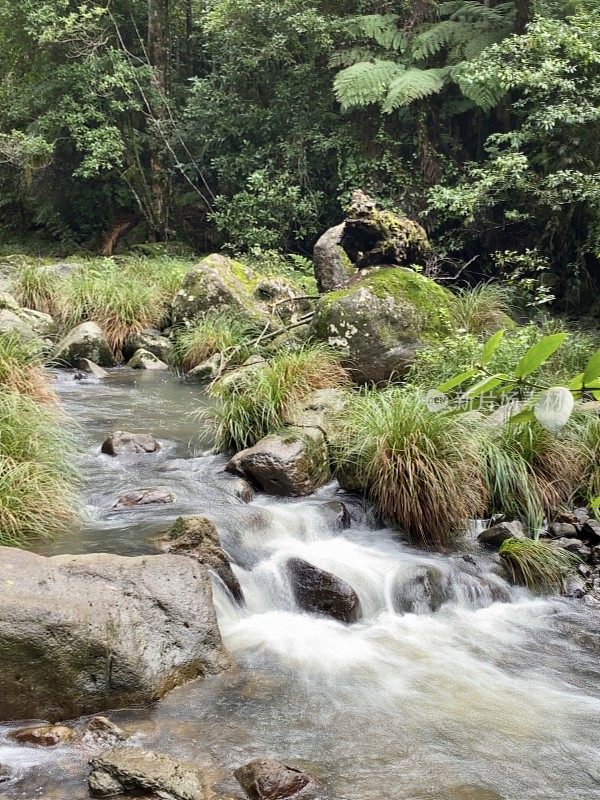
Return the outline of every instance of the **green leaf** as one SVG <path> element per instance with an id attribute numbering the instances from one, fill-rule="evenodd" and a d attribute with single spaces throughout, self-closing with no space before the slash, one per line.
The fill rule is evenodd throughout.
<path id="1" fill-rule="evenodd" d="M 596 509 L 600 508 L 600 495 L 593 498 L 592 498 L 588 504 L 591 509 Z"/>
<path id="2" fill-rule="evenodd" d="M 584 373 L 579 373 L 569 382 L 568 387 L 571 391 L 580 391 L 583 387 Z"/>
<path id="3" fill-rule="evenodd" d="M 485 366 L 490 362 L 505 334 L 505 330 L 501 329 L 494 334 L 485 344 L 483 348 L 480 363 Z"/>
<path id="4" fill-rule="evenodd" d="M 478 374 L 479 370 L 475 368 L 472 368 L 453 377 L 436 387 L 439 392 L 448 392 L 474 377 Z"/>
<path id="5" fill-rule="evenodd" d="M 491 376 L 487 376 L 469 389 L 467 393 L 467 397 L 475 397 L 478 395 L 482 395 L 493 391 L 500 386 L 504 385 L 508 386 L 512 386 L 513 382 L 507 374 L 503 373 L 499 373 Z"/>
<path id="6" fill-rule="evenodd" d="M 583 376 L 583 386 L 587 386 L 593 383 L 600 375 L 600 348 L 591 357 L 587 363 Z"/>
<path id="7" fill-rule="evenodd" d="M 513 415 L 508 418 L 507 422 L 510 424 L 518 424 L 532 422 L 535 420 L 535 415 L 532 407 L 527 407 Z"/>
<path id="8" fill-rule="evenodd" d="M 520 379 L 527 377 L 535 371 L 546 362 L 549 357 L 563 344 L 568 335 L 567 333 L 557 333 L 545 337 L 529 349 L 520 360 L 515 371 L 515 376 Z"/>

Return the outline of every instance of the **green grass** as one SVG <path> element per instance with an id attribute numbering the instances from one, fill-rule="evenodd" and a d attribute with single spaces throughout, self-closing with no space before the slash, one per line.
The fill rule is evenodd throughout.
<path id="1" fill-rule="evenodd" d="M 250 356 L 253 350 L 250 343 L 258 337 L 260 332 L 255 325 L 242 318 L 226 314 L 218 316 L 208 316 L 194 323 L 189 327 L 178 330 L 175 337 L 174 346 L 174 363 L 186 370 L 191 370 L 215 354 L 235 351 L 235 363 L 242 363 Z"/>
<path id="2" fill-rule="evenodd" d="M 564 585 L 566 578 L 574 569 L 579 560 L 577 556 L 547 542 L 539 540 L 510 538 L 503 542 L 499 551 L 500 556 L 510 574 L 513 581 L 524 585 L 531 590 L 560 590 Z"/>
<path id="3" fill-rule="evenodd" d="M 473 288 L 462 289 L 457 292 L 456 301 L 453 307 L 456 324 L 461 329 L 477 336 L 489 335 L 502 328 L 508 328 L 514 325 L 511 318 L 512 310 L 511 293 L 508 287 L 493 283 L 482 283 Z"/>
<path id="4" fill-rule="evenodd" d="M 1 392 L 15 391 L 29 396 L 41 402 L 51 403 L 55 401 L 55 396 L 49 388 L 43 371 L 41 350 L 39 344 L 35 342 L 26 343 L 16 334 L 0 334 L 0 388 Z"/>
<path id="5" fill-rule="evenodd" d="M 314 390 L 345 387 L 349 384 L 349 376 L 340 365 L 338 354 L 324 345 L 314 344 L 283 351 L 275 355 L 264 367 L 242 368 L 242 372 L 233 380 L 227 376 L 212 386 L 210 393 L 218 402 L 216 409 L 212 412 L 217 435 L 217 446 L 219 450 L 242 449 L 251 446 L 268 434 L 277 430 L 285 424 L 286 416 Z"/>
<path id="6" fill-rule="evenodd" d="M 463 416 L 445 416 L 428 410 L 420 394 L 392 387 L 383 391 L 366 390 L 352 397 L 342 420 L 343 430 L 335 445 L 336 461 L 339 469 L 372 500 L 383 519 L 401 528 L 413 542 L 428 547 L 444 546 L 451 541 L 453 534 L 463 529 L 468 520 L 483 513 L 486 502 L 486 492 L 482 476 L 481 455 L 477 422 Z"/>

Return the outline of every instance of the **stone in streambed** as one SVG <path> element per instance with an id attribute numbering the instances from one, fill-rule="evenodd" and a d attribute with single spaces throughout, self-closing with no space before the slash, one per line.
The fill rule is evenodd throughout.
<path id="1" fill-rule="evenodd" d="M 162 361 L 155 355 L 149 351 L 144 349 L 138 349 L 126 365 L 128 368 L 133 369 L 153 371 L 169 371 L 169 365 Z"/>
<path id="2" fill-rule="evenodd" d="M 523 526 L 520 522 L 516 521 L 510 522 L 501 522 L 486 529 L 478 535 L 478 540 L 481 545 L 492 548 L 499 548 L 504 541 L 513 538 L 525 538 Z"/>
<path id="3" fill-rule="evenodd" d="M 128 734 L 106 717 L 101 715 L 96 715 L 90 720 L 83 731 L 83 742 L 87 744 L 114 746 L 128 738 Z"/>
<path id="4" fill-rule="evenodd" d="M 3 581 L 0 602 L 0 720 L 44 718 L 52 722 L 100 712 L 110 708 L 145 705 L 163 696 L 177 685 L 196 678 L 219 673 L 230 664 L 222 643 L 213 606 L 210 578 L 205 568 L 191 559 L 172 555 L 129 557 L 103 554 L 57 556 L 48 558 L 15 548 L 0 547 L 0 575 Z"/>
<path id="5" fill-rule="evenodd" d="M 206 800 L 208 793 L 202 774 L 194 765 L 181 763 L 166 755 L 135 748 L 119 747 L 104 753 L 90 761 L 91 770 L 88 781 L 90 793 L 98 797 L 107 797 L 137 791 L 152 793 L 166 800 Z"/>
<path id="6" fill-rule="evenodd" d="M 58 344 L 53 355 L 53 362 L 60 366 L 76 367 L 80 359 L 87 359 L 102 367 L 115 367 L 117 362 L 98 323 L 91 321 L 79 325 L 68 333 Z"/>
<path id="7" fill-rule="evenodd" d="M 104 379 L 108 377 L 108 372 L 104 369 L 87 358 L 81 358 L 77 364 L 77 369 L 81 372 L 91 375 L 98 379 Z"/>
<path id="8" fill-rule="evenodd" d="M 174 495 L 168 491 L 163 489 L 141 489 L 132 491 L 121 496 L 113 508 L 117 509 L 130 508 L 151 505 L 164 505 L 172 503 L 174 499 Z"/>
<path id="9" fill-rule="evenodd" d="M 314 613 L 324 614 L 346 623 L 356 622 L 360 613 L 360 606 L 359 599 L 355 591 L 342 579 L 299 558 L 291 558 L 286 565 L 286 569 L 295 599 L 298 605 L 302 610 Z"/>
<path id="10" fill-rule="evenodd" d="M 416 565 L 401 571 L 396 579 L 392 594 L 392 602 L 395 611 L 399 613 L 425 613 L 437 611 L 447 599 L 445 587 L 444 575 L 437 567 L 429 565 Z"/>
<path id="11" fill-rule="evenodd" d="M 148 329 L 132 335 L 127 341 L 123 349 L 124 357 L 129 360 L 133 357 L 136 351 L 141 350 L 148 351 L 161 361 L 167 363 L 169 362 L 173 349 L 173 345 L 170 339 L 155 329 Z"/>
<path id="12" fill-rule="evenodd" d="M 186 373 L 186 380 L 196 381 L 199 383 L 206 383 L 212 381 L 217 378 L 220 370 L 222 359 L 220 353 L 215 353 L 214 355 L 194 367 Z"/>
<path id="13" fill-rule="evenodd" d="M 231 567 L 228 556 L 222 548 L 216 526 L 206 518 L 201 516 L 179 517 L 175 522 L 165 538 L 159 540 L 159 544 L 165 552 L 191 557 L 213 570 L 218 575 L 237 602 L 244 603 L 244 597 L 240 584 Z"/>
<path id="14" fill-rule="evenodd" d="M 12 769 L 6 765 L 0 763 L 0 783 L 4 783 L 10 780 L 14 777 L 14 773 Z"/>
<path id="15" fill-rule="evenodd" d="M 25 342 L 29 342 L 38 339 L 45 339 L 53 333 L 55 329 L 54 321 L 50 315 L 30 309 L 0 307 L 0 333 L 14 335 L 18 337 Z"/>
<path id="16" fill-rule="evenodd" d="M 116 456 L 127 454 L 154 453 L 160 450 L 160 445 L 151 435 L 140 433 L 134 433 L 121 431 L 112 432 L 102 445 L 101 452 L 107 455 Z"/>
<path id="17" fill-rule="evenodd" d="M 234 775 L 236 779 L 251 800 L 276 800 L 293 797 L 309 787 L 313 782 L 311 777 L 300 770 L 272 759 L 257 759 L 235 770 Z"/>
<path id="18" fill-rule="evenodd" d="M 72 728 L 62 725 L 41 725 L 23 728 L 12 732 L 9 736 L 20 744 L 27 745 L 33 745 L 47 747 L 55 746 L 71 740 L 75 737 L 75 732 Z"/>

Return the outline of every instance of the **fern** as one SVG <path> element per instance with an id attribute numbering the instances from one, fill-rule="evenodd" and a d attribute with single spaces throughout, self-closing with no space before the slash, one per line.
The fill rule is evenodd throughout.
<path id="1" fill-rule="evenodd" d="M 489 80 L 483 81 L 474 80 L 471 75 L 467 73 L 459 67 L 453 70 L 452 77 L 459 87 L 464 96 L 471 100 L 474 104 L 485 110 L 489 110 L 497 105 L 506 93 L 507 89 L 500 83 L 491 83 Z"/>
<path id="2" fill-rule="evenodd" d="M 388 114 L 401 107 L 439 92 L 443 87 L 448 73 L 446 69 L 434 69 L 422 70 L 414 68 L 403 72 L 390 83 L 387 95 L 382 105 L 382 111 Z"/>
<path id="3" fill-rule="evenodd" d="M 451 43 L 456 35 L 457 23 L 450 20 L 446 20 L 437 23 L 418 34 L 413 40 L 411 52 L 413 58 L 417 60 L 421 60 L 435 55 L 445 47 Z"/>
<path id="4" fill-rule="evenodd" d="M 344 110 L 354 107 L 363 107 L 383 100 L 390 84 L 403 70 L 403 66 L 393 62 L 379 60 L 372 62 L 362 62 L 353 65 L 339 72 L 335 79 L 334 90 L 337 98 Z"/>
<path id="5" fill-rule="evenodd" d="M 384 15 L 373 14 L 353 17 L 349 21 L 348 29 L 351 34 L 372 40 L 386 51 L 396 52 L 404 49 L 406 45 L 406 37 L 403 31 L 399 29 L 397 24 L 399 19 L 398 14 L 388 14 Z"/>

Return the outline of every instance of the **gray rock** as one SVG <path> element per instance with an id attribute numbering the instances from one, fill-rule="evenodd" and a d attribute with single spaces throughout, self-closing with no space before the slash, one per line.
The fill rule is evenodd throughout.
<path id="1" fill-rule="evenodd" d="M 19 304 L 13 295 L 8 292 L 4 291 L 0 291 L 0 309 L 8 309 L 13 311 L 17 311 L 21 308 Z"/>
<path id="2" fill-rule="evenodd" d="M 505 540 L 512 538 L 525 538 L 523 526 L 519 521 L 513 521 L 511 522 L 502 522 L 492 526 L 479 534 L 478 539 L 479 543 L 487 547 L 494 548 L 499 548 Z"/>
<path id="3" fill-rule="evenodd" d="M 234 775 L 236 779 L 251 800 L 275 800 L 292 797 L 300 793 L 312 783 L 312 778 L 307 774 L 299 770 L 272 759 L 258 759 L 235 770 Z"/>
<path id="4" fill-rule="evenodd" d="M 142 349 L 138 349 L 129 361 L 126 366 L 131 369 L 136 369 L 154 371 L 169 371 L 169 366 L 148 350 Z"/>
<path id="5" fill-rule="evenodd" d="M 235 455 L 227 465 L 227 470 L 256 482 L 262 490 L 269 494 L 281 496 L 305 496 L 311 494 L 330 479 L 330 471 L 327 447 L 321 430 L 314 428 L 301 428 L 289 427 L 263 438 L 254 446 Z"/>
<path id="6" fill-rule="evenodd" d="M 20 729 L 12 732 L 9 736 L 20 744 L 40 746 L 46 747 L 55 746 L 71 740 L 75 737 L 75 732 L 73 728 L 63 725 L 40 725 Z"/>
<path id="7" fill-rule="evenodd" d="M 12 769 L 6 765 L 0 763 L 0 783 L 4 783 L 10 780 L 15 776 Z"/>
<path id="8" fill-rule="evenodd" d="M 154 453 L 160 450 L 160 445 L 151 435 L 140 433 L 133 433 L 121 431 L 112 432 L 102 445 L 101 452 L 107 455 L 116 456 L 127 454 Z"/>
<path id="9" fill-rule="evenodd" d="M 0 573 L 3 577 L 0 611 L 0 719 L 70 719 L 110 708 L 136 706 L 151 703 L 182 682 L 222 671 L 230 665 L 221 641 L 213 606 L 210 579 L 206 570 L 192 559 L 171 555 L 146 556 L 133 558 L 102 554 L 46 558 L 17 548 L 0 547 Z"/>
<path id="10" fill-rule="evenodd" d="M 173 502 L 174 498 L 172 493 L 163 489 L 139 489 L 127 493 L 121 496 L 113 508 L 118 509 L 131 508 L 150 505 L 165 505 Z"/>
<path id="11" fill-rule="evenodd" d="M 337 530 L 344 530 L 350 528 L 352 523 L 352 519 L 349 511 L 347 507 L 343 502 L 336 500 L 330 500 L 320 506 L 325 512 L 327 516 L 329 526 Z"/>
<path id="12" fill-rule="evenodd" d="M 360 603 L 356 592 L 342 579 L 299 558 L 292 558 L 285 564 L 296 602 L 301 609 L 308 612 L 323 614 L 346 623 L 356 622 L 360 614 Z"/>
<path id="13" fill-rule="evenodd" d="M 580 534 L 583 539 L 594 545 L 600 544 L 600 523 L 594 519 L 588 518 L 582 523 Z"/>
<path id="14" fill-rule="evenodd" d="M 32 341 L 36 339 L 44 339 L 49 336 L 54 332 L 55 326 L 53 319 L 47 314 L 29 309 L 19 308 L 15 309 L 9 308 L 0 308 L 0 333 L 5 334 L 12 334 L 17 336 L 26 342 Z"/>
<path id="15" fill-rule="evenodd" d="M 222 548 L 216 525 L 205 517 L 200 516 L 178 517 L 165 538 L 160 540 L 160 545 L 165 552 L 191 557 L 213 570 L 223 582 L 237 602 L 244 603 L 244 597 L 240 584 L 231 567 L 228 556 Z"/>
<path id="16" fill-rule="evenodd" d="M 137 791 L 154 793 L 165 800 L 206 800 L 209 795 L 201 772 L 194 765 L 177 762 L 169 756 L 136 748 L 120 747 L 104 753 L 90 761 L 91 770 L 88 781 L 90 793 L 95 796 L 105 797 Z"/>
<path id="17" fill-rule="evenodd" d="M 577 536 L 577 530 L 576 525 L 565 522 L 553 522 L 548 527 L 548 536 L 551 538 L 559 538 L 563 537 L 572 538 Z"/>
<path id="18" fill-rule="evenodd" d="M 393 588 L 392 599 L 394 610 L 400 613 L 425 613 L 437 611 L 448 598 L 445 588 L 444 574 L 438 568 L 432 565 L 415 565 L 404 570 L 398 575 Z"/>
<path id="19" fill-rule="evenodd" d="M 81 358 L 77 364 L 77 369 L 84 373 L 89 374 L 98 379 L 104 379 L 108 377 L 108 373 L 107 371 L 90 360 L 86 358 Z"/>
<path id="20" fill-rule="evenodd" d="M 591 556 L 591 549 L 580 540 L 576 538 L 564 538 L 555 539 L 551 541 L 552 545 L 560 548 L 575 554 L 585 561 Z"/>
<path id="21" fill-rule="evenodd" d="M 97 715 L 92 718 L 87 724 L 83 733 L 83 741 L 88 744 L 94 744 L 95 747 L 102 743 L 105 746 L 115 746 L 120 742 L 125 741 L 128 737 L 127 733 L 105 716 Z"/>
<path id="22" fill-rule="evenodd" d="M 130 359 L 136 351 L 141 349 L 151 353 L 163 362 L 168 363 L 171 357 L 173 345 L 170 339 L 157 330 L 152 329 L 148 329 L 133 335 L 126 343 L 123 350 L 126 359 Z"/>
<path id="23" fill-rule="evenodd" d="M 187 372 L 186 375 L 186 380 L 191 380 L 196 381 L 199 383 L 205 383 L 213 381 L 218 376 L 221 365 L 221 355 L 218 353 L 215 354 Z"/>
<path id="24" fill-rule="evenodd" d="M 116 366 L 116 360 L 109 346 L 99 325 L 94 322 L 86 322 L 79 325 L 68 333 L 56 347 L 53 357 L 53 361 L 60 366 L 76 367 L 80 359 L 88 359 L 102 367 L 111 367 Z"/>
<path id="25" fill-rule="evenodd" d="M 329 229 L 319 238 L 314 247 L 313 255 L 314 269 L 318 287 L 320 292 L 330 292 L 346 286 L 356 270 L 341 244 L 346 223 L 343 223 Z"/>
<path id="26" fill-rule="evenodd" d="M 322 389 L 315 391 L 304 401 L 288 411 L 285 420 L 288 425 L 303 427 L 312 427 L 321 429 L 328 440 L 333 439 L 338 432 L 343 421 L 343 414 L 348 402 L 348 394 L 342 389 Z"/>

